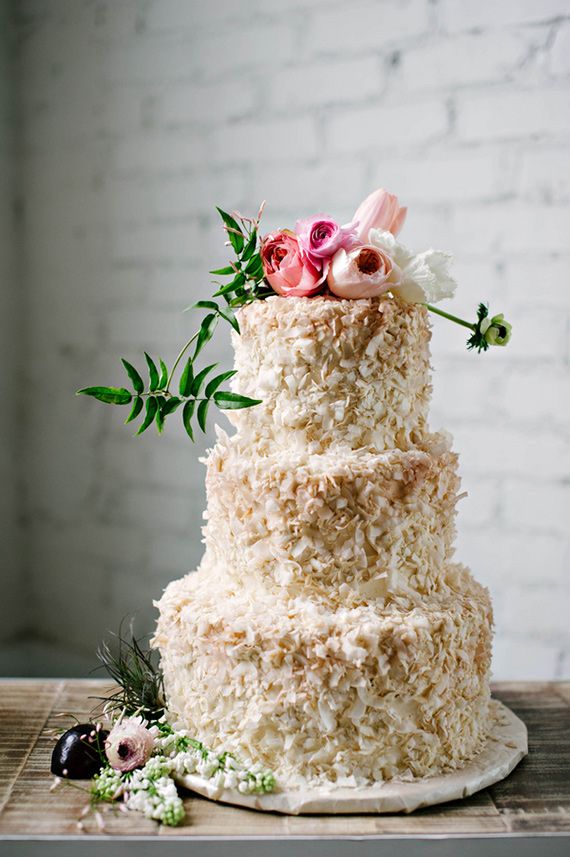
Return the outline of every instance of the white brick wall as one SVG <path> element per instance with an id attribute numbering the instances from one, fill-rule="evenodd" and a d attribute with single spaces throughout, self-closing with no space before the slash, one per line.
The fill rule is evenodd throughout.
<path id="1" fill-rule="evenodd" d="M 344 219 L 371 188 L 385 184 L 411 205 L 405 242 L 419 248 L 433 244 L 455 251 L 460 290 L 454 309 L 470 315 L 481 298 L 516 323 L 510 348 L 480 356 L 465 352 L 463 331 L 434 319 L 434 424 L 455 432 L 468 498 L 460 504 L 458 554 L 492 590 L 497 618 L 495 673 L 501 678 L 570 676 L 568 509 L 570 505 L 570 247 L 570 9 L 567 0 L 354 0 L 241 0 L 116 0 L 27 0 L 13 5 L 18 38 L 20 172 L 25 206 L 22 282 L 26 303 L 26 539 L 35 632 L 57 644 L 62 671 L 85 664 L 103 630 L 135 607 L 150 627 L 153 601 L 168 580 L 195 566 L 201 554 L 200 533 L 204 474 L 198 458 L 213 434 L 192 448 L 177 427 L 162 438 L 131 439 L 118 414 L 72 395 L 84 383 L 121 381 L 118 356 L 135 360 L 146 345 L 170 359 L 194 320 L 180 311 L 209 288 L 207 270 L 225 256 L 213 204 L 252 210 L 267 197 L 267 228 L 322 208 Z M 230 360 L 227 340 L 214 346 L 221 359 Z"/>
<path id="2" fill-rule="evenodd" d="M 14 213 L 15 191 L 15 146 L 11 51 L 13 46 L 9 26 L 9 10 L 6 2 L 0 2 L 0 382 L 2 408 L 0 427 L 0 519 L 2 523 L 2 536 L 0 540 L 0 577 L 2 581 L 2 615 L 0 623 L 0 673 L 4 664 L 2 653 L 7 640 L 19 634 L 26 624 L 26 612 L 23 588 L 23 565 L 21 558 L 20 525 L 19 511 L 20 485 L 17 462 L 21 449 L 18 437 L 19 391 L 22 381 L 20 369 L 21 364 L 17 357 L 19 345 L 18 326 L 20 312 L 16 255 L 13 250 L 16 236 Z"/>

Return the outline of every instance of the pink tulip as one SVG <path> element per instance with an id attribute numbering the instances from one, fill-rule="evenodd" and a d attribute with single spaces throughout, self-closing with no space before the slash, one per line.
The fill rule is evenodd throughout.
<path id="1" fill-rule="evenodd" d="M 357 234 L 361 241 L 367 242 L 370 230 L 374 228 L 390 232 L 394 235 L 398 235 L 404 224 L 407 213 L 407 207 L 400 207 L 397 197 L 381 188 L 370 194 L 360 205 L 355 213 L 353 220 Z"/>
<path id="2" fill-rule="evenodd" d="M 304 261 L 308 260 L 314 267 L 320 271 L 322 280 L 326 278 L 331 258 L 340 248 L 349 249 L 360 243 L 356 235 L 352 224 L 340 226 L 332 219 L 325 215 L 318 215 L 297 221 L 295 228 Z"/>
<path id="3" fill-rule="evenodd" d="M 380 295 L 398 285 L 400 281 L 400 271 L 398 267 L 383 250 L 369 245 L 363 245 L 347 252 L 343 249 L 339 250 L 333 258 L 328 275 L 327 281 L 330 291 L 338 297 L 348 299 L 356 299 L 374 297 Z"/>
<path id="4" fill-rule="evenodd" d="M 303 258 L 297 237 L 294 233 L 288 230 L 283 230 L 265 236 L 262 241 L 260 253 L 265 277 L 267 281 L 277 294 L 284 296 L 308 297 L 316 294 L 323 289 L 323 280 L 320 267 L 315 267 L 310 260 Z"/>

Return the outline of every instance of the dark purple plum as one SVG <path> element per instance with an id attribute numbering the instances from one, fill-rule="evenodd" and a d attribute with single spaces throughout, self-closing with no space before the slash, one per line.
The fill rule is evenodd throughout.
<path id="1" fill-rule="evenodd" d="M 97 733 L 95 724 L 78 724 L 67 731 L 59 738 L 53 750 L 51 762 L 51 771 L 54 775 L 71 779 L 89 779 L 99 772 L 104 763 L 104 742 L 109 732 L 100 729 Z"/>

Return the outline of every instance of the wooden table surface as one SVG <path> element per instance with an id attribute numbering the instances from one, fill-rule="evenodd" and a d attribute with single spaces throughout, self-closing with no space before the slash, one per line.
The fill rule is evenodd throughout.
<path id="1" fill-rule="evenodd" d="M 486 854 L 507 852 L 492 851 L 492 842 L 517 839 L 516 857 L 525 854 L 524 843 L 543 837 L 537 854 L 570 854 L 570 683 L 505 683 L 494 685 L 494 693 L 528 724 L 530 754 L 505 781 L 466 799 L 422 810 L 409 815 L 314 816 L 291 817 L 224 806 L 189 793 L 185 794 L 186 821 L 177 828 L 161 827 L 135 813 L 105 812 L 105 830 L 100 830 L 94 818 L 86 821 L 83 832 L 76 826 L 87 795 L 66 784 L 50 792 L 53 779 L 49 770 L 53 731 L 73 724 L 70 716 L 58 716 L 64 711 L 86 721 L 95 703 L 91 697 L 105 693 L 105 682 L 88 680 L 0 680 L 0 845 L 10 843 L 9 855 L 18 854 L 16 843 L 38 841 L 58 843 L 54 854 L 65 854 L 62 844 L 82 839 L 81 854 L 88 854 L 87 844 L 137 838 L 137 855 L 164 852 L 156 843 L 185 842 L 183 854 L 225 854 L 219 843 L 232 841 L 231 855 L 241 855 L 240 839 L 250 842 L 243 854 L 335 854 L 334 847 L 321 851 L 316 844 L 352 839 L 350 854 L 382 854 L 381 843 L 390 844 L 391 854 L 418 853 L 412 850 L 394 850 L 395 841 L 438 840 L 437 854 L 444 855 L 443 840 L 487 838 Z M 199 844 L 218 842 L 217 851 L 200 849 Z M 265 842 L 265 850 L 257 852 L 252 841 Z M 302 851 L 293 850 L 293 842 L 305 842 Z M 151 842 L 156 844 L 153 851 L 145 850 Z M 282 851 L 283 843 L 289 843 L 288 850 Z"/>

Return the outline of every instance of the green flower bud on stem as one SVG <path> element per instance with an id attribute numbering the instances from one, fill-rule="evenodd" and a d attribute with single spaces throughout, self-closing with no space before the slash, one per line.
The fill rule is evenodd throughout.
<path id="1" fill-rule="evenodd" d="M 501 346 L 507 345 L 511 338 L 512 329 L 512 325 L 505 321 L 503 313 L 501 313 L 489 319 L 488 317 L 482 320 L 480 327 L 481 333 L 484 337 L 488 345 Z"/>

